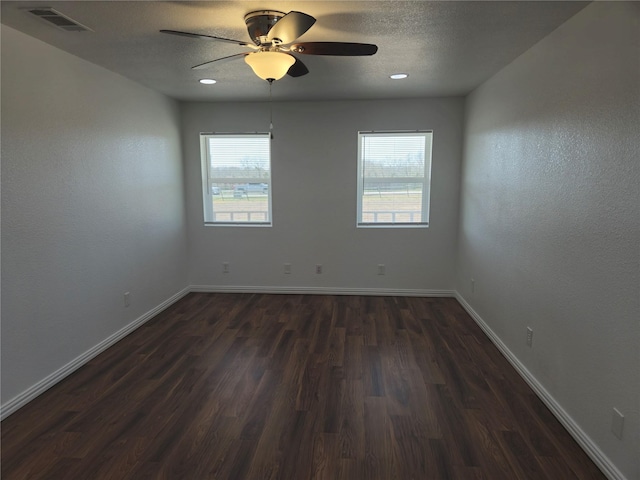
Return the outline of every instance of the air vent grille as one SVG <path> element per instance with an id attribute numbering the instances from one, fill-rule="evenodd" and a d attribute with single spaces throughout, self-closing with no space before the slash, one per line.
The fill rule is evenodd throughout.
<path id="1" fill-rule="evenodd" d="M 55 10 L 48 7 L 41 7 L 37 8 L 33 8 L 27 9 L 28 12 L 41 19 L 63 30 L 68 31 L 82 32 L 83 31 L 92 31 L 87 27 L 86 27 Z"/>

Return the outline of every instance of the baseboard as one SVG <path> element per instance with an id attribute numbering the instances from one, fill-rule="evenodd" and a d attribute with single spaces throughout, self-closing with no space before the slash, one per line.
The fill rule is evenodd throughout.
<path id="1" fill-rule="evenodd" d="M 238 286 L 204 285 L 193 285 L 189 288 L 191 292 L 212 293 L 251 293 L 274 294 L 306 294 L 329 295 L 398 296 L 423 297 L 452 297 L 456 295 L 454 290 L 405 289 L 362 288 L 326 287 L 304 287 L 282 286 Z"/>
<path id="2" fill-rule="evenodd" d="M 51 374 L 35 384 L 0 407 L 0 420 L 4 419 L 59 382 L 108 348 L 145 323 L 159 313 L 167 308 L 190 292 L 189 288 L 185 288 L 110 336 Z"/>
<path id="3" fill-rule="evenodd" d="M 607 477 L 611 480 L 627 480 L 626 478 L 591 439 L 535 377 L 508 348 L 481 317 L 473 309 L 465 299 L 456 291 L 454 296 L 494 344 L 533 390 L 581 447 Z"/>

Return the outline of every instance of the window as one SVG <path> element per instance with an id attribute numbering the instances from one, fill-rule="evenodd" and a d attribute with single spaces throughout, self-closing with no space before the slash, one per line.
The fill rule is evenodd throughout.
<path id="1" fill-rule="evenodd" d="M 357 226 L 428 226 L 430 186 L 432 131 L 422 132 L 385 132 L 359 133 L 358 162 L 358 211 Z"/>
<path id="2" fill-rule="evenodd" d="M 270 141 L 269 134 L 201 134 L 202 170 L 204 209 L 204 223 L 211 225 L 271 225 L 271 186 L 270 163 Z"/>

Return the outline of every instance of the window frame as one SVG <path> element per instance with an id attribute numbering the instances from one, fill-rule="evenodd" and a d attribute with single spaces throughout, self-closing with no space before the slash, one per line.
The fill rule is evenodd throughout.
<path id="1" fill-rule="evenodd" d="M 269 227 L 273 226 L 272 197 L 271 140 L 270 133 L 258 132 L 236 133 L 218 133 L 202 132 L 200 136 L 201 166 L 202 193 L 203 203 L 203 220 L 205 226 Z M 211 159 L 209 138 L 265 138 L 268 142 L 268 154 L 269 176 L 267 179 L 258 177 L 216 177 L 211 175 Z M 214 212 L 212 186 L 213 183 L 244 183 L 248 184 L 257 183 L 267 183 L 267 213 L 265 221 L 214 221 Z M 224 180 L 233 180 L 226 182 Z"/>
<path id="2" fill-rule="evenodd" d="M 358 131 L 357 183 L 357 213 L 356 224 L 357 228 L 428 228 L 430 213 L 431 177 L 433 141 L 433 130 L 417 130 L 403 131 Z M 420 222 L 363 222 L 364 172 L 364 138 L 377 137 L 408 136 L 420 136 L 424 138 L 424 175 L 420 177 L 380 177 L 380 183 L 422 183 L 422 191 Z"/>

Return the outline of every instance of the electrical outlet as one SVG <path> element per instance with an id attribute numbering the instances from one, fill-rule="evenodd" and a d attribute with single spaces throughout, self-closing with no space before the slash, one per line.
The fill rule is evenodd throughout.
<path id="1" fill-rule="evenodd" d="M 284 266 L 284 274 L 291 274 L 291 264 L 289 263 L 285 263 Z"/>
<path id="2" fill-rule="evenodd" d="M 318 274 L 322 274 L 323 270 L 321 263 L 316 265 L 315 273 Z"/>
<path id="3" fill-rule="evenodd" d="M 222 272 L 225 273 L 229 273 L 230 271 L 229 263 L 227 262 L 223 262 L 222 265 Z"/>
<path id="4" fill-rule="evenodd" d="M 377 269 L 377 274 L 380 275 L 385 275 L 386 271 L 386 268 L 384 264 L 378 264 Z"/>
<path id="5" fill-rule="evenodd" d="M 619 411 L 615 408 L 613 408 L 612 421 L 612 425 L 611 429 L 614 434 L 618 439 L 622 439 L 624 423 L 624 415 Z"/>
<path id="6" fill-rule="evenodd" d="M 533 334 L 533 330 L 531 327 L 527 327 L 526 345 L 529 347 L 532 347 Z"/>
<path id="7" fill-rule="evenodd" d="M 124 305 L 125 307 L 129 307 L 130 305 L 130 292 L 125 292 L 124 295 Z"/>

